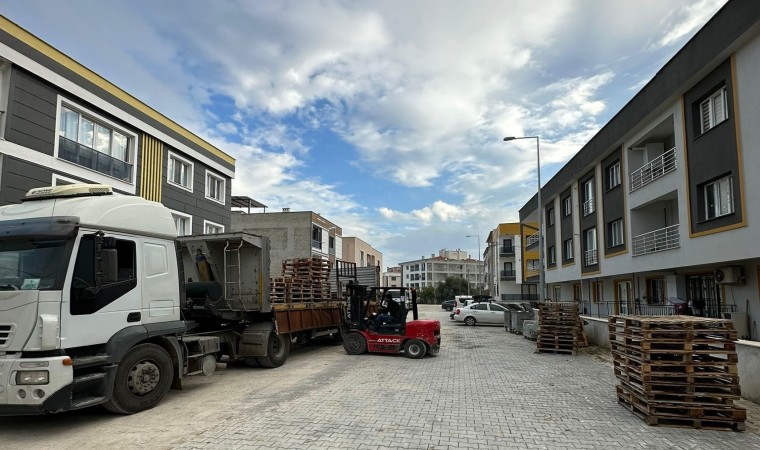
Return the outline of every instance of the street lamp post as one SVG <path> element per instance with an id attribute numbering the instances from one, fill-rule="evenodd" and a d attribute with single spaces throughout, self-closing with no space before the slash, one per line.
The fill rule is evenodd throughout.
<path id="1" fill-rule="evenodd" d="M 465 236 L 469 238 L 472 237 L 477 237 L 478 247 L 478 263 L 480 267 L 481 256 L 480 251 L 480 239 L 479 234 L 477 235 L 467 235 Z M 480 287 L 480 285 L 481 269 L 482 268 L 478 267 L 477 278 L 477 282 Z M 479 293 L 482 294 L 482 288 Z"/>
<path id="2" fill-rule="evenodd" d="M 536 139 L 537 173 L 537 204 L 539 236 L 538 240 L 539 248 L 539 301 L 543 302 L 545 295 L 544 267 L 543 218 L 541 193 L 540 162 L 540 151 L 539 136 L 528 136 L 518 137 L 511 136 L 502 138 L 504 142 L 509 141 L 525 139 Z"/>

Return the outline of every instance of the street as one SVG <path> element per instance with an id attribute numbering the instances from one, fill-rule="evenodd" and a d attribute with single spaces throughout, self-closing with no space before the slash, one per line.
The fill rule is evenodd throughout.
<path id="1" fill-rule="evenodd" d="M 341 346 L 324 343 L 295 349 L 284 367 L 269 370 L 230 365 L 212 376 L 187 379 L 185 391 L 172 391 L 156 408 L 133 416 L 113 416 L 98 408 L 55 415 L 0 419 L 3 448 L 180 448 L 184 449 L 251 448 L 408 448 L 427 449 L 466 448 L 541 448 L 558 449 L 599 448 L 684 448 L 747 449 L 760 447 L 755 421 L 760 417 L 757 405 L 742 400 L 739 404 L 749 408 L 746 432 L 698 430 L 687 428 L 650 427 L 616 402 L 614 377 L 608 352 L 586 348 L 575 356 L 534 353 L 535 343 L 496 326 L 467 327 L 454 321 L 437 305 L 422 305 L 421 316 L 441 320 L 443 341 L 440 355 L 419 360 L 376 354 L 347 356 Z"/>

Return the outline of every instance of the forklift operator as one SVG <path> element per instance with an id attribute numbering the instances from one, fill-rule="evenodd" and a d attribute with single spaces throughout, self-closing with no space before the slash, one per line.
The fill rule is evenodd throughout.
<path id="1" fill-rule="evenodd" d="M 383 299 L 383 305 L 381 309 L 381 313 L 375 317 L 373 325 L 376 330 L 379 329 L 380 325 L 384 323 L 392 323 L 396 321 L 398 316 L 399 306 L 392 298 L 391 293 L 386 293 Z"/>

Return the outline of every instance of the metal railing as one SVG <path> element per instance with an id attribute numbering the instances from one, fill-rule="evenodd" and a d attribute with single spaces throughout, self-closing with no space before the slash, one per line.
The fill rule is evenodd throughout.
<path id="1" fill-rule="evenodd" d="M 584 254 L 584 265 L 587 266 L 596 265 L 598 261 L 597 258 L 597 251 L 598 250 L 595 249 L 591 250 L 586 250 Z"/>
<path id="2" fill-rule="evenodd" d="M 529 235 L 526 240 L 526 248 L 528 248 L 538 243 L 539 239 L 539 233 L 538 231 L 533 234 Z"/>
<path id="3" fill-rule="evenodd" d="M 611 315 L 632 315 L 655 316 L 682 315 L 695 315 L 695 313 L 688 303 L 674 304 L 669 303 L 665 304 L 647 304 L 634 301 L 636 300 L 626 302 L 606 301 L 592 302 L 594 301 L 585 300 L 580 303 L 581 314 L 588 315 L 602 318 Z M 705 310 L 701 315 L 705 317 L 716 318 L 721 318 L 723 312 L 736 312 L 736 305 L 719 305 L 721 306 Z"/>
<path id="4" fill-rule="evenodd" d="M 132 165 L 126 162 L 61 136 L 59 136 L 59 144 L 58 157 L 78 165 L 98 172 L 123 181 L 131 181 L 132 177 Z"/>
<path id="5" fill-rule="evenodd" d="M 668 250 L 680 247 L 679 224 L 675 224 L 667 227 L 649 232 L 633 237 L 633 256 L 638 256 L 651 253 Z"/>
<path id="6" fill-rule="evenodd" d="M 501 294 L 500 298 L 503 301 L 518 301 L 522 300 L 525 301 L 538 301 L 538 294 Z"/>
<path id="7" fill-rule="evenodd" d="M 673 172 L 677 167 L 675 147 L 667 151 L 657 158 L 651 161 L 640 168 L 630 173 L 629 177 L 630 181 L 630 193 L 652 182 L 668 173 Z"/>
<path id="8" fill-rule="evenodd" d="M 583 203 L 583 215 L 586 216 L 595 212 L 595 197 L 594 199 L 593 197 Z"/>
<path id="9" fill-rule="evenodd" d="M 514 279 L 516 276 L 516 271 L 514 270 L 501 270 L 500 273 L 500 278 L 502 279 L 506 279 L 510 278 Z"/>
<path id="10" fill-rule="evenodd" d="M 513 246 L 500 246 L 500 254 L 503 255 L 507 255 L 514 254 L 515 252 L 515 247 Z"/>

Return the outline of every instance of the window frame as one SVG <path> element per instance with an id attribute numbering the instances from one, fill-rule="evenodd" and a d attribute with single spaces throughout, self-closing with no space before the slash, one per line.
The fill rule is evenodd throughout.
<path id="1" fill-rule="evenodd" d="M 624 226 L 623 219 L 621 218 L 609 222 L 608 227 L 609 236 L 610 238 L 608 242 L 608 248 L 612 248 L 621 246 L 625 243 L 624 234 Z M 619 233 L 616 233 L 616 225 L 619 225 Z M 614 238 L 619 237 L 619 242 Z"/>
<path id="2" fill-rule="evenodd" d="M 735 211 L 734 203 L 733 180 L 733 175 L 727 175 L 705 184 L 702 187 L 702 192 L 704 203 L 704 219 L 705 221 L 717 219 L 733 214 Z M 722 212 L 723 201 L 723 193 L 719 188 L 724 181 L 728 187 L 729 210 L 726 212 Z M 710 205 L 708 197 L 708 187 L 714 186 L 718 189 L 713 188 L 713 212 L 716 215 L 710 216 Z"/>
<path id="3" fill-rule="evenodd" d="M 225 226 L 221 224 L 220 224 L 207 220 L 204 219 L 203 224 L 204 234 L 217 234 L 221 234 L 225 232 Z M 211 227 L 215 227 L 220 229 L 220 231 L 215 233 L 208 233 L 208 229 L 209 225 Z"/>
<path id="4" fill-rule="evenodd" d="M 183 236 L 188 236 L 193 234 L 192 229 L 193 224 L 192 215 L 174 210 L 170 210 L 172 217 L 175 220 L 175 229 L 177 224 L 176 222 L 175 215 L 183 219 L 188 221 L 189 225 L 189 233 L 181 235 L 179 234 L 179 230 L 177 228 L 177 236 Z"/>
<path id="5" fill-rule="evenodd" d="M 134 192 L 134 187 L 136 183 L 137 171 L 137 154 L 140 147 L 138 134 L 85 107 L 58 94 L 56 105 L 55 134 L 53 156 L 56 160 L 68 165 L 75 166 L 93 174 L 104 177 L 108 180 L 107 184 L 117 186 L 120 183 L 131 188 L 126 191 Z M 122 161 L 132 166 L 130 181 L 114 177 L 105 173 L 80 165 L 62 158 L 59 155 L 59 151 L 61 131 L 62 108 L 66 108 L 79 114 L 87 116 L 96 126 L 98 124 L 110 128 L 112 137 L 114 130 L 128 137 L 127 156 L 126 160 L 115 159 Z M 89 147 L 84 144 L 80 144 L 111 157 L 114 157 L 109 153 L 105 153 L 98 150 L 94 147 Z"/>
<path id="6" fill-rule="evenodd" d="M 572 237 L 563 241 L 563 261 L 570 261 L 574 260 L 574 250 L 573 239 Z M 569 253 L 569 258 L 568 256 Z"/>
<path id="7" fill-rule="evenodd" d="M 168 149 L 166 175 L 167 183 L 171 185 L 187 191 L 191 193 L 193 192 L 194 182 L 194 163 L 188 159 Z M 172 180 L 169 174 L 173 174 L 172 159 L 181 161 L 181 163 L 189 166 L 188 173 L 188 186 L 185 186 Z"/>
<path id="8" fill-rule="evenodd" d="M 204 182 L 205 186 L 205 198 L 214 202 L 224 205 L 226 200 L 226 178 L 210 170 L 206 169 Z M 217 189 L 220 195 L 220 198 L 211 197 L 209 194 L 209 178 L 214 178 L 221 182 L 221 187 Z"/>
<path id="9" fill-rule="evenodd" d="M 621 165 L 620 160 L 615 161 L 615 162 L 608 166 L 606 171 L 607 191 L 610 191 L 615 188 L 621 185 Z"/>
<path id="10" fill-rule="evenodd" d="M 698 112 L 700 131 L 700 135 L 709 131 L 729 119 L 729 115 L 727 97 L 727 86 L 723 85 L 704 99 L 698 103 Z M 719 122 L 716 118 L 716 112 L 714 99 L 721 98 L 723 117 Z M 707 128 L 705 128 L 705 106 L 707 106 L 707 117 L 708 121 Z"/>
<path id="11" fill-rule="evenodd" d="M 563 216 L 561 217 L 565 218 L 568 217 L 572 215 L 572 195 L 568 195 L 568 196 L 563 198 L 562 201 L 562 212 Z"/>
<path id="12" fill-rule="evenodd" d="M 556 264 L 556 246 L 549 246 L 547 250 L 548 262 L 548 264 Z"/>
<path id="13" fill-rule="evenodd" d="M 555 225 L 554 214 L 554 207 L 549 207 L 551 208 L 546 209 L 546 217 L 547 227 L 551 227 Z"/>

